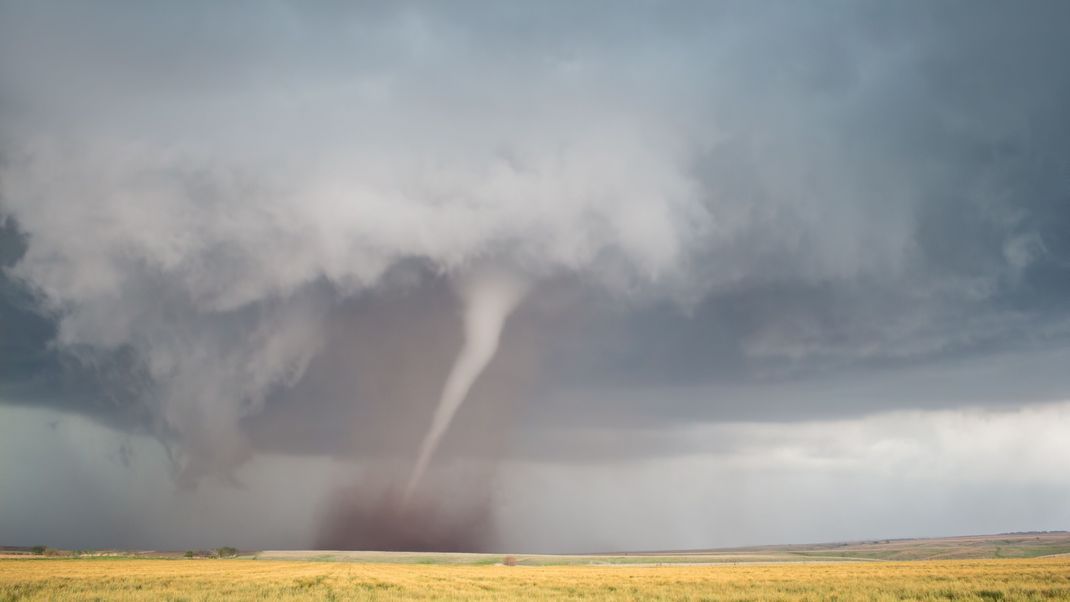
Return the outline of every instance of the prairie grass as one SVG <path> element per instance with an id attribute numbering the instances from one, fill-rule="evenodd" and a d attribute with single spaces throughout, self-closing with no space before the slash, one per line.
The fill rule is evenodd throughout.
<path id="1" fill-rule="evenodd" d="M 618 599 L 763 601 L 770 600 L 1070 600 L 1070 557 L 1053 558 L 892 562 L 864 562 L 664 566 L 502 566 L 313 562 L 249 560 L 172 559 L 0 559 L 0 600 L 349 600 L 356 599 L 379 600 L 614 600 Z"/>

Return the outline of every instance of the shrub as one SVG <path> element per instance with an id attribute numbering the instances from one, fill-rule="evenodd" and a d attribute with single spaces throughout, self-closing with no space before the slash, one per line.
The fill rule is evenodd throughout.
<path id="1" fill-rule="evenodd" d="M 225 557 L 232 557 L 237 556 L 238 550 L 235 548 L 227 546 L 217 548 L 217 555 L 222 558 Z"/>
<path id="2" fill-rule="evenodd" d="M 33 546 L 31 550 L 34 555 L 44 555 L 47 549 L 47 546 Z"/>

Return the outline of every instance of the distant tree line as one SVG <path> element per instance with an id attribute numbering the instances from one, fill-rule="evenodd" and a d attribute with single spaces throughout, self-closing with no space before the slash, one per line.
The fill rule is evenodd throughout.
<path id="1" fill-rule="evenodd" d="M 225 558 L 236 557 L 240 551 L 234 547 L 224 546 L 213 551 L 207 550 L 189 550 L 184 553 L 185 558 Z"/>

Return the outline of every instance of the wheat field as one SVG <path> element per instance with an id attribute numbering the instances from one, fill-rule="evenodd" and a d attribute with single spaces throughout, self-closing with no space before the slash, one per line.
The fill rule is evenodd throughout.
<path id="1" fill-rule="evenodd" d="M 499 566 L 270 561 L 245 559 L 0 559 L 0 600 L 356 600 L 615 600 L 619 599 L 678 600 L 1033 600 L 1070 599 L 1070 556 L 1038 559 L 758 564 L 689 566 Z"/>

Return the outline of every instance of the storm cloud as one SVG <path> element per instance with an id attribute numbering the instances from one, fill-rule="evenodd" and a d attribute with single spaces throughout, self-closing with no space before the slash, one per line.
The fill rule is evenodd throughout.
<path id="1" fill-rule="evenodd" d="M 1064 367 L 1070 350 L 1070 101 L 1065 2 L 778 3 L 400 4 L 264 3 L 149 5 L 0 2 L 0 400 L 12 417 L 56 416 L 139 441 L 166 480 L 209 500 L 230 486 L 281 487 L 291 463 L 353 463 L 340 488 L 357 509 L 373 507 L 412 461 L 464 334 L 455 283 L 483 270 L 506 270 L 529 283 L 529 291 L 506 325 L 498 351 L 443 439 L 437 471 L 479 466 L 471 496 L 482 547 L 519 546 L 582 549 L 739 543 L 775 537 L 763 529 L 700 541 L 683 527 L 620 537 L 566 537 L 552 511 L 573 474 L 617 475 L 640 500 L 659 487 L 646 462 L 698 466 L 697 456 L 756 458 L 746 433 L 761 432 L 763 449 L 852 420 L 862 434 L 835 452 L 843 457 L 907 426 L 886 417 L 906 415 L 956 434 L 955 417 L 992 415 L 1012 433 L 1028 422 L 1015 412 L 1053 412 L 1070 394 Z M 335 540 L 321 526 L 257 540 L 281 547 Z M 161 530 L 109 539 L 108 545 L 172 545 Z M 766 483 L 772 492 L 802 479 L 815 465 L 787 462 L 795 476 Z M 1050 496 L 1066 495 L 1065 482 L 1038 480 Z M 543 475 L 545 496 L 516 474 Z M 986 520 L 961 525 L 965 531 L 1014 521 Z M 680 526 L 692 520 L 696 505 L 678 508 Z M 0 526 L 14 524 L 18 510 L 0 510 Z M 465 496 L 445 489 L 444 507 Z M 820 535 L 788 530 L 784 540 Z M 326 500 L 332 487 L 308 484 Z"/>

